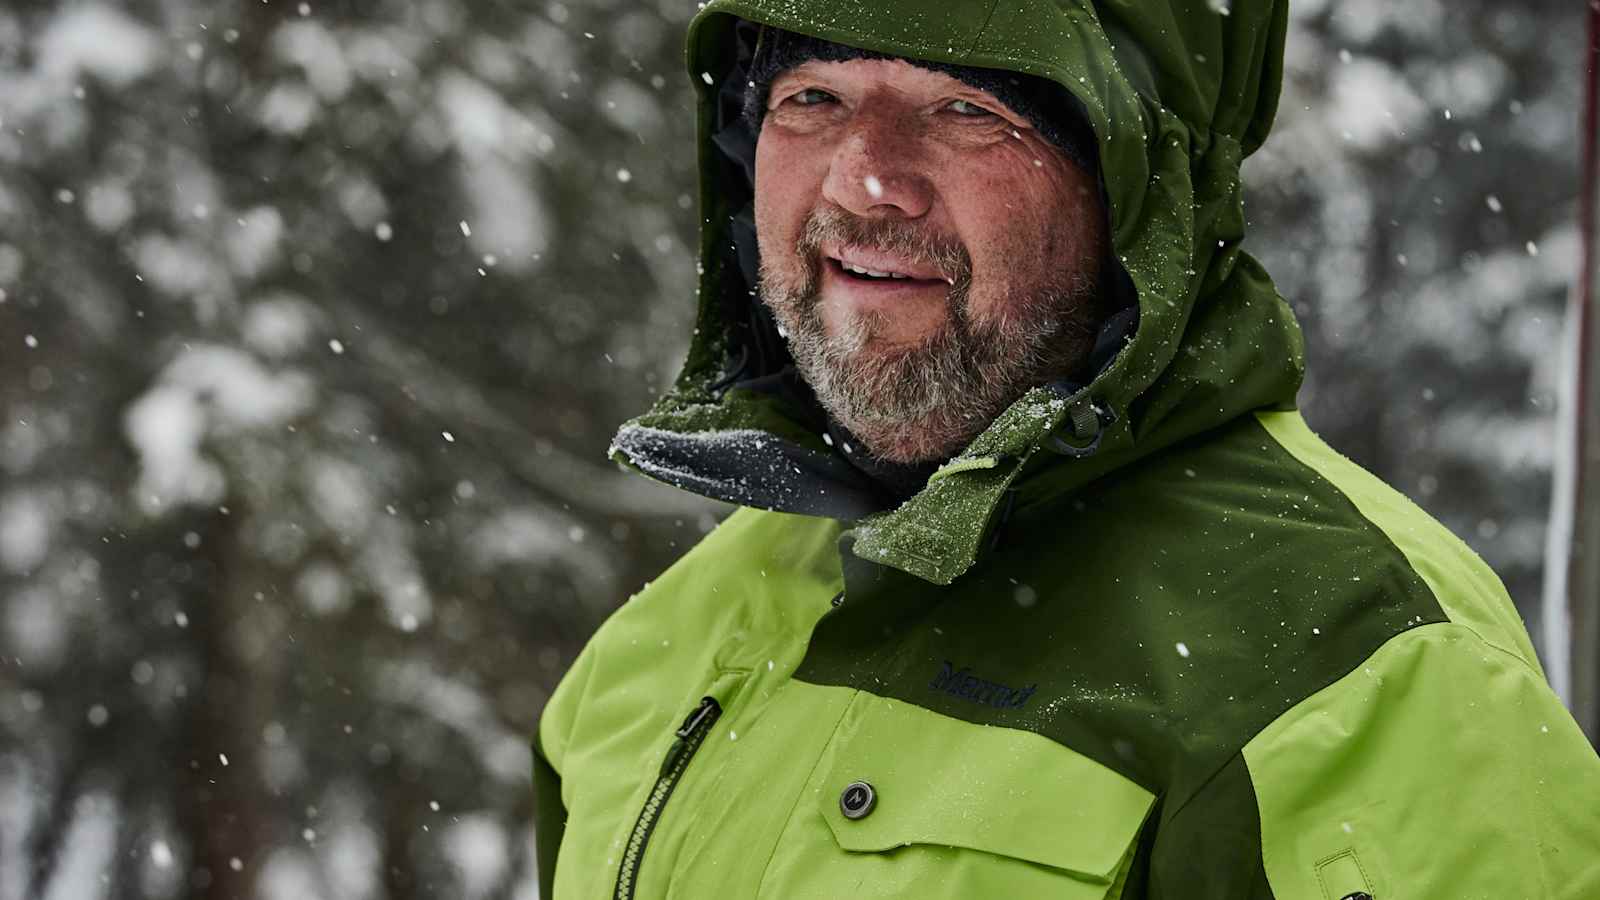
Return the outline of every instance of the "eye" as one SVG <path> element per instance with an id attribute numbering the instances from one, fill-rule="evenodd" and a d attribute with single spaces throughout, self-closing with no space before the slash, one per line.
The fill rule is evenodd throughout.
<path id="1" fill-rule="evenodd" d="M 982 118 L 996 115 L 995 113 L 968 100 L 957 99 L 950 102 L 946 108 L 952 110 L 962 117 L 975 118 Z"/>
<path id="2" fill-rule="evenodd" d="M 815 87 L 802 89 L 786 99 L 802 106 L 816 106 L 838 99 L 827 91 Z"/>

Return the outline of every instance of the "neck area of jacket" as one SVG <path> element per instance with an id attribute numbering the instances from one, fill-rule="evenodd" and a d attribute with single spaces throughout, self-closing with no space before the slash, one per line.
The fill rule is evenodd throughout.
<path id="1" fill-rule="evenodd" d="M 1291 409 L 1303 375 L 1303 339 L 1293 314 L 1260 265 L 1239 246 L 1245 236 L 1239 165 L 1265 139 L 1277 106 L 1287 14 L 1286 0 L 1234 0 L 1225 11 L 1203 0 L 993 0 L 987 3 L 940 0 L 710 0 L 689 27 L 685 61 L 697 89 L 701 231 L 697 318 L 686 363 L 674 386 L 647 413 L 623 425 L 610 449 L 614 459 L 654 478 L 719 500 L 851 522 L 854 556 L 947 585 L 977 564 L 1010 511 L 1066 501 L 1081 486 L 1259 408 Z M 1136 299 L 1135 311 L 1087 385 L 1063 382 L 1030 390 L 911 494 L 884 491 L 847 460 L 810 393 L 799 381 L 753 290 L 751 171 L 739 161 L 755 139 L 730 127 L 740 115 L 743 54 L 754 22 L 869 50 L 916 59 L 1021 72 L 1054 80 L 1076 100 L 1095 134 L 1114 256 Z"/>

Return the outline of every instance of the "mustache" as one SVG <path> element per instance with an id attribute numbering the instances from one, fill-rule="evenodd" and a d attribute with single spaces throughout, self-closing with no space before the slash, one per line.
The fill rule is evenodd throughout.
<path id="1" fill-rule="evenodd" d="M 971 279 L 972 265 L 970 254 L 959 240 L 939 233 L 922 224 L 894 218 L 866 219 L 832 206 L 815 208 L 807 219 L 797 245 L 798 252 L 810 262 L 813 276 L 819 278 L 823 244 L 828 244 L 872 250 L 896 256 L 935 269 L 956 291 L 964 291 Z"/>

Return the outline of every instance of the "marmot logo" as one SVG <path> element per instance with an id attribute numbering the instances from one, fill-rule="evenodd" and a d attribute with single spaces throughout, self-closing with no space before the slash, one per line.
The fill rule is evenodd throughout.
<path id="1" fill-rule="evenodd" d="M 1022 689 L 1014 688 L 995 682 L 982 679 L 972 674 L 969 668 L 956 669 L 953 663 L 947 660 L 929 685 L 930 689 L 944 692 L 963 699 L 997 708 L 1021 708 L 1035 692 L 1037 683 Z"/>

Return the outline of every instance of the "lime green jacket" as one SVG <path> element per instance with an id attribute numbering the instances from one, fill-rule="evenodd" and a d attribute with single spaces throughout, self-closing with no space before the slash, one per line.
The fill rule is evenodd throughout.
<path id="1" fill-rule="evenodd" d="M 1551 691 L 1503 585 L 1470 550 L 1403 497 L 1320 442 L 1293 409 L 1303 367 L 1300 329 L 1264 272 L 1244 251 L 1238 165 L 1266 137 L 1277 101 L 1286 13 L 1282 0 L 712 0 L 690 25 L 687 65 L 699 89 L 702 235 L 699 325 L 676 388 L 617 434 L 613 456 L 647 476 L 745 506 L 609 619 L 587 646 L 545 708 L 535 742 L 536 826 L 543 896 L 557 900 L 759 900 L 1168 898 L 1230 900 L 1600 899 L 1600 760 Z M 753 139 L 738 123 L 750 23 L 765 23 L 893 55 L 1022 71 L 1054 79 L 1075 97 L 1095 132 L 1115 251 L 1138 312 L 1089 383 L 1042 386 L 1019 400 L 908 499 L 887 501 L 830 443 L 750 293 L 747 156 Z"/>

